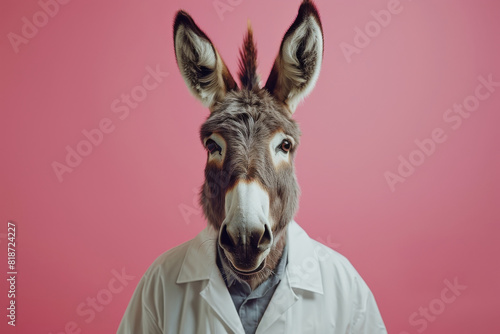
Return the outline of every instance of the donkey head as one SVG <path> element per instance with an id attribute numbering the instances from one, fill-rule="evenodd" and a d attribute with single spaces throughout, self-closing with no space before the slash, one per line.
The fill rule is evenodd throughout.
<path id="1" fill-rule="evenodd" d="M 236 83 L 215 47 L 207 36 L 186 12 L 178 11 L 174 25 L 174 42 L 177 63 L 183 78 L 192 94 L 210 109 L 210 114 L 200 129 L 200 138 L 207 151 L 207 161 L 205 169 L 205 180 L 200 193 L 200 201 L 209 224 L 219 231 L 217 247 L 221 248 L 221 261 L 225 269 L 238 279 L 247 281 L 254 288 L 268 277 L 279 261 L 286 241 L 286 226 L 293 218 L 298 206 L 299 189 L 294 172 L 294 158 L 299 141 L 300 131 L 292 116 L 300 100 L 311 91 L 318 77 L 323 54 L 323 38 L 321 22 L 316 8 L 310 0 L 303 0 L 296 19 L 285 34 L 268 80 L 262 89 L 259 85 L 259 78 L 256 72 L 256 51 L 250 25 L 240 55 L 240 73 L 241 89 Z"/>

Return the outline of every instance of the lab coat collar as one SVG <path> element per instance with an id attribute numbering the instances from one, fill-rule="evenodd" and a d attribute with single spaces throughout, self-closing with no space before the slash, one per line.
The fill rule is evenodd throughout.
<path id="1" fill-rule="evenodd" d="M 320 267 L 321 253 L 325 251 L 324 246 L 314 241 L 309 236 L 294 220 L 289 225 L 288 230 L 289 254 L 289 261 L 286 269 L 289 281 L 290 287 L 314 292 L 319 294 L 323 294 L 323 287 L 321 271 Z"/>
<path id="2" fill-rule="evenodd" d="M 323 249 L 310 238 L 304 230 L 293 220 L 288 226 L 287 241 L 289 246 L 288 251 L 288 264 L 286 268 L 286 273 L 290 287 L 323 294 L 323 289 L 319 261 L 319 254 Z M 177 283 L 185 283 L 216 278 L 219 276 L 214 271 L 218 271 L 216 260 L 216 245 L 218 233 L 211 225 L 209 225 L 198 234 L 190 245 L 188 249 L 178 276 Z"/>
<path id="3" fill-rule="evenodd" d="M 178 276 L 177 283 L 185 283 L 210 279 L 213 269 L 217 269 L 216 260 L 216 246 L 218 233 L 211 225 L 207 225 L 207 227 L 200 232 L 192 241 L 186 253 Z"/>

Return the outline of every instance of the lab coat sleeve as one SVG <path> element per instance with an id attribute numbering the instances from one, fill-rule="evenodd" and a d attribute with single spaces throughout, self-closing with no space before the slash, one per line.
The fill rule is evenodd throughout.
<path id="1" fill-rule="evenodd" d="M 354 278 L 354 290 L 355 298 L 353 314 L 353 319 L 350 334 L 387 334 L 387 331 L 383 321 L 374 297 L 369 288 L 359 274 L 356 274 Z"/>
<path id="2" fill-rule="evenodd" d="M 151 273 L 149 269 L 141 279 L 137 286 L 125 312 L 121 322 L 117 331 L 117 334 L 163 334 L 157 323 L 149 306 L 152 302 L 148 292 Z"/>

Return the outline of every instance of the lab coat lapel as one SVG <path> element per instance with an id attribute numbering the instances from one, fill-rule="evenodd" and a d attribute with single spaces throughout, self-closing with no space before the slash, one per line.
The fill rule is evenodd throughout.
<path id="1" fill-rule="evenodd" d="M 223 279 L 216 265 L 212 271 L 208 285 L 202 290 L 200 294 L 224 322 L 236 333 L 244 333 L 243 325 L 242 324 L 231 297 Z"/>
<path id="2" fill-rule="evenodd" d="M 257 329 L 256 334 L 266 333 L 268 328 L 272 325 L 276 328 L 280 328 L 279 332 L 284 333 L 286 318 L 282 317 L 282 316 L 291 306 L 297 302 L 298 298 L 292 289 L 289 280 L 288 273 L 285 274 L 275 291 L 272 298 L 269 303 Z"/>
<path id="3" fill-rule="evenodd" d="M 181 268 L 177 281 L 178 284 L 187 283 L 203 280 L 209 280 L 206 286 L 200 293 L 201 296 L 219 317 L 234 332 L 244 334 L 244 330 L 238 314 L 231 297 L 216 263 L 216 249 L 217 231 L 208 225 L 193 241 L 188 249 Z"/>
<path id="4" fill-rule="evenodd" d="M 263 316 L 256 332 L 257 334 L 264 333 L 272 326 L 274 331 L 285 332 L 287 318 L 283 316 L 287 310 L 295 304 L 299 298 L 294 291 L 294 289 L 304 290 L 320 294 L 323 294 L 323 287 L 322 283 L 318 252 L 320 248 L 315 243 L 299 225 L 293 220 L 289 225 L 287 233 L 287 241 L 289 246 L 288 261 L 284 276 L 278 286 Z"/>

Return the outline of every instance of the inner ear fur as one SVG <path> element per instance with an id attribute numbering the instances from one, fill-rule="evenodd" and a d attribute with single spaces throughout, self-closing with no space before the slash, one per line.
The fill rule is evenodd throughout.
<path id="1" fill-rule="evenodd" d="M 323 55 L 323 32 L 320 17 L 316 7 L 310 0 L 304 0 L 300 7 L 297 17 L 283 37 L 279 52 L 265 86 L 266 89 L 280 101 L 287 105 L 291 113 L 295 112 L 297 106 L 300 101 L 311 92 L 319 76 Z"/>
<path id="2" fill-rule="evenodd" d="M 227 92 L 239 88 L 236 83 L 218 52 L 209 38 L 196 24 L 189 14 L 181 10 L 176 15 L 174 23 L 174 45 L 177 64 L 184 80 L 191 93 L 202 102 L 204 106 L 208 107 L 212 110 L 216 103 L 221 101 Z"/>

